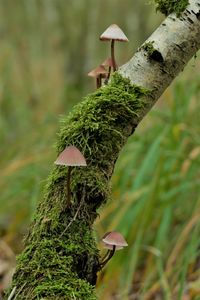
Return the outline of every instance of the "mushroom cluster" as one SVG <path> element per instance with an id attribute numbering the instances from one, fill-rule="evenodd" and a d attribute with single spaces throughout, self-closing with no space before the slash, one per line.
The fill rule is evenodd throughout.
<path id="1" fill-rule="evenodd" d="M 110 77 L 111 71 L 112 68 L 114 73 L 117 69 L 117 63 L 116 63 L 114 47 L 115 41 L 125 42 L 129 41 L 125 34 L 124 33 L 117 24 L 112 24 L 101 34 L 100 39 L 102 41 L 111 41 L 111 57 L 106 59 L 105 61 L 96 68 L 88 73 L 88 76 L 93 77 L 96 79 L 96 86 L 97 88 L 101 87 L 102 83 L 102 78 L 104 78 L 104 84 L 108 84 L 107 83 Z M 109 67 L 107 71 L 105 67 Z"/>

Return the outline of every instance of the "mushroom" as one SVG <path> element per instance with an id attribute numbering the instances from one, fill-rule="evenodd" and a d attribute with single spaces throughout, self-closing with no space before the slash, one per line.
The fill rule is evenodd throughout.
<path id="1" fill-rule="evenodd" d="M 68 201 L 67 203 L 67 207 L 71 205 L 71 200 L 70 183 L 70 179 L 72 168 L 72 167 L 77 166 L 87 166 L 87 164 L 85 158 L 81 152 L 74 146 L 70 145 L 65 148 L 65 150 L 60 153 L 55 162 L 56 165 L 61 165 L 68 166 L 67 183 L 67 197 Z"/>
<path id="2" fill-rule="evenodd" d="M 102 66 L 107 67 L 108 67 L 108 72 L 107 77 L 105 81 L 105 83 L 107 83 L 110 77 L 111 72 L 111 68 L 115 67 L 113 65 L 113 63 L 112 58 L 107 58 L 102 64 Z M 116 67 L 117 69 L 117 64 Z"/>
<path id="3" fill-rule="evenodd" d="M 118 25 L 114 24 L 112 24 L 106 29 L 100 37 L 100 40 L 105 41 L 110 41 L 111 39 L 111 57 L 113 65 L 113 71 L 115 71 L 117 70 L 116 61 L 115 63 L 114 46 L 114 42 L 117 41 L 127 42 L 129 41 L 128 39 L 123 32 L 119 27 Z"/>
<path id="4" fill-rule="evenodd" d="M 121 233 L 114 231 L 110 232 L 108 232 L 103 236 L 102 241 L 104 244 L 104 248 L 108 249 L 107 253 L 106 254 L 103 258 L 101 263 L 100 264 L 101 268 L 103 268 L 107 262 L 111 259 L 115 252 L 115 250 L 120 250 L 127 246 L 129 246 L 128 245 Z"/>
<path id="5" fill-rule="evenodd" d="M 102 77 L 107 77 L 107 72 L 104 66 L 102 65 L 99 66 L 88 73 L 88 76 L 96 78 L 96 86 L 97 88 L 101 87 L 101 81 Z"/>
<path id="6" fill-rule="evenodd" d="M 15 271 L 15 267 L 16 263 L 15 256 L 11 249 L 4 240 L 0 240 L 0 299 L 2 299 L 3 293 L 4 291 L 10 287 L 14 271 Z"/>

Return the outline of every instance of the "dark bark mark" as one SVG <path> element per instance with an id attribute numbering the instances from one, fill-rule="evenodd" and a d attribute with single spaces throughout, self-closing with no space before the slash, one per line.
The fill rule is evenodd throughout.
<path id="1" fill-rule="evenodd" d="M 192 10 L 190 11 L 195 15 L 198 20 L 200 20 L 200 9 L 197 13 Z M 198 5 L 200 6 L 199 3 Z"/>
<path id="2" fill-rule="evenodd" d="M 197 19 L 200 20 L 200 12 L 199 10 L 196 14 Z"/>
<path id="3" fill-rule="evenodd" d="M 188 22 L 191 24 L 195 23 L 194 22 L 191 18 L 187 17 Z"/>
<path id="4" fill-rule="evenodd" d="M 164 60 L 161 53 L 157 50 L 154 50 L 153 52 L 149 57 L 154 60 L 158 62 L 162 63 Z"/>

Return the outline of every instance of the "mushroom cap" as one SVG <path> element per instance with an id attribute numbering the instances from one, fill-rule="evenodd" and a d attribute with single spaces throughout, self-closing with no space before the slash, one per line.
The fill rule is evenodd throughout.
<path id="1" fill-rule="evenodd" d="M 60 153 L 55 162 L 56 165 L 73 166 L 86 166 L 87 164 L 85 159 L 83 155 L 76 147 L 71 145 L 71 146 L 66 147 L 65 150 Z"/>
<path id="2" fill-rule="evenodd" d="M 100 40 L 105 41 L 109 40 L 113 40 L 127 42 L 129 41 L 125 34 L 123 32 L 118 25 L 114 24 L 111 25 L 104 31 L 100 37 Z"/>
<path id="3" fill-rule="evenodd" d="M 124 248 L 122 247 L 128 246 L 127 242 L 126 241 L 122 235 L 121 233 L 115 231 L 109 232 L 108 232 L 103 236 L 102 241 L 104 242 L 105 246 L 109 245 L 110 246 L 116 246 L 117 249 L 117 246 L 119 251 L 119 247 L 120 247 Z"/>
<path id="4" fill-rule="evenodd" d="M 113 249 L 113 245 L 111 245 L 104 243 L 104 248 L 107 249 L 112 250 Z M 124 248 L 125 247 L 119 246 L 115 246 L 115 250 L 120 250 Z"/>
<path id="5" fill-rule="evenodd" d="M 102 66 L 106 66 L 113 67 L 113 63 L 112 58 L 107 58 L 102 64 Z"/>
<path id="6" fill-rule="evenodd" d="M 99 76 L 100 75 L 107 74 L 107 72 L 104 66 L 102 65 L 99 66 L 88 73 L 88 76 L 92 77 L 96 77 L 95 78 Z"/>

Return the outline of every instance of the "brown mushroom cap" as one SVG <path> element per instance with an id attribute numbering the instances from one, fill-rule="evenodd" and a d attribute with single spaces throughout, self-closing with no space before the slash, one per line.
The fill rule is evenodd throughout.
<path id="1" fill-rule="evenodd" d="M 86 166 L 87 164 L 85 159 L 81 152 L 74 146 L 67 146 L 64 151 L 61 152 L 55 162 L 56 165 L 75 166 Z"/>
<path id="2" fill-rule="evenodd" d="M 96 77 L 95 78 L 99 76 L 100 75 L 107 74 L 107 72 L 104 66 L 101 65 L 99 66 L 88 73 L 88 76 L 92 77 Z"/>
<path id="3" fill-rule="evenodd" d="M 118 41 L 127 42 L 129 41 L 125 34 L 123 32 L 118 25 L 114 24 L 113 24 L 109 26 L 103 33 L 100 37 L 100 40 L 105 41 L 110 40 L 114 40 Z"/>
<path id="4" fill-rule="evenodd" d="M 123 248 L 124 247 L 128 246 L 128 245 L 125 239 L 124 238 L 121 234 L 121 233 L 114 231 L 106 233 L 103 237 L 102 240 L 106 248 L 110 249 L 110 246 L 116 246 L 116 251 L 118 247 L 118 250 Z"/>
<path id="5" fill-rule="evenodd" d="M 108 58 L 102 63 L 102 67 L 103 66 L 113 67 L 113 63 L 112 58 Z"/>

